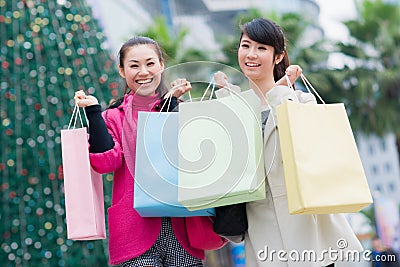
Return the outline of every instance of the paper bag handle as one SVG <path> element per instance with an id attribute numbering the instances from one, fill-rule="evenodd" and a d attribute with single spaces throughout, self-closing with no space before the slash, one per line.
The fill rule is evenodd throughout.
<path id="1" fill-rule="evenodd" d="M 211 79 L 211 80 L 206 89 L 201 99 L 200 98 L 200 103 L 203 100 L 206 94 L 211 86 L 212 84 L 212 90 L 210 95 L 209 100 L 211 100 L 213 95 L 215 92 L 215 83 L 214 79 Z M 232 97 L 232 93 L 237 95 L 239 93 L 237 92 L 229 87 L 230 86 L 224 86 L 223 88 L 227 90 L 230 94 Z"/>
<path id="2" fill-rule="evenodd" d="M 205 97 L 205 96 L 212 85 L 211 93 L 210 96 L 208 100 L 211 100 L 213 95 L 214 95 L 215 89 L 215 82 L 212 78 L 208 85 L 199 102 L 202 102 Z M 162 111 L 163 109 L 167 103 L 168 102 L 167 110 L 168 109 L 169 111 L 169 106 L 171 102 L 171 98 L 169 101 L 164 102 L 163 106 L 161 108 Z M 224 87 L 224 89 L 227 89 L 232 96 L 232 92 L 237 94 L 238 93 L 228 87 Z M 190 102 L 193 102 L 190 91 L 188 91 L 189 99 Z M 171 91 L 170 91 L 165 95 L 171 94 Z M 171 90 L 173 89 L 172 87 Z"/>
<path id="3" fill-rule="evenodd" d="M 211 79 L 211 80 L 208 85 L 200 100 L 200 102 L 203 101 L 203 100 L 211 85 L 212 85 L 212 88 L 209 100 L 211 100 L 214 93 L 215 87 L 214 79 Z"/>
<path id="4" fill-rule="evenodd" d="M 326 104 L 324 100 L 322 98 L 317 92 L 316 90 L 308 80 L 302 72 L 300 75 L 300 76 L 308 92 L 312 94 L 315 94 L 318 98 L 324 105 Z M 285 77 L 287 81 L 288 87 L 294 90 L 292 83 L 291 84 L 290 80 L 286 74 Z M 295 95 L 297 99 L 298 101 L 298 99 L 297 95 Z M 310 89 L 311 87 L 312 91 Z"/>
<path id="5" fill-rule="evenodd" d="M 308 92 L 312 94 L 311 90 L 309 88 L 310 86 L 312 90 L 315 94 L 320 100 L 324 105 L 325 103 L 325 102 L 322 98 L 317 92 L 315 89 L 305 76 L 306 75 L 301 74 L 300 76 L 305 86 L 308 91 Z"/>
<path id="6" fill-rule="evenodd" d="M 76 102 L 73 110 L 70 121 L 69 122 L 68 127 L 68 131 L 71 127 L 71 125 L 73 118 L 74 120 L 73 128 L 77 128 L 76 127 L 77 118 L 79 117 L 81 125 L 83 126 L 83 123 L 79 108 L 79 107 Z M 84 108 L 83 107 L 83 111 L 85 119 L 87 123 L 88 128 L 89 126 L 89 122 Z"/>
<path id="7" fill-rule="evenodd" d="M 212 84 L 212 92 L 211 92 L 209 100 L 211 100 L 214 93 L 215 86 L 214 79 L 212 79 L 208 85 L 203 95 L 200 100 L 200 102 L 203 101 L 204 98 L 206 94 L 211 86 Z M 169 98 L 168 101 L 165 101 L 160 110 L 160 114 L 162 109 L 163 110 L 166 104 L 168 103 L 167 108 L 168 111 L 170 106 L 170 105 L 172 98 L 173 97 L 169 97 L 169 95 L 172 96 L 172 94 L 171 92 L 173 88 L 171 88 L 171 89 L 165 96 Z M 190 102 L 193 102 L 190 92 L 191 91 L 188 91 Z"/>
<path id="8" fill-rule="evenodd" d="M 176 85 L 176 86 L 171 88 L 165 95 L 165 97 L 169 98 L 169 100 L 165 102 L 164 103 L 161 108 L 160 111 L 160 113 L 162 109 L 163 110 L 167 102 L 168 102 L 167 110 L 169 110 L 170 105 L 172 98 L 172 90 L 176 87 L 180 86 L 181 85 Z M 190 91 L 188 91 L 188 95 L 189 95 L 190 102 L 192 102 L 192 99 Z"/>
<path id="9" fill-rule="evenodd" d="M 168 97 L 168 101 L 167 101 L 166 100 L 160 109 L 159 113 L 161 113 L 164 108 L 166 104 L 168 102 L 167 111 L 169 110 L 171 101 L 172 101 L 172 94 L 169 98 L 167 95 L 167 94 L 171 94 L 170 93 L 169 91 L 166 95 L 166 97 Z"/>

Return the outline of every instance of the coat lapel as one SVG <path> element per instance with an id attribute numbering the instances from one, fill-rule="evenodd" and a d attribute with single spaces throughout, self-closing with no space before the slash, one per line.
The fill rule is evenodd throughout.
<path id="1" fill-rule="evenodd" d="M 265 147 L 274 130 L 277 128 L 276 123 L 276 118 L 273 118 L 273 115 L 271 111 L 270 113 L 267 120 L 264 131 L 263 145 L 265 149 Z"/>

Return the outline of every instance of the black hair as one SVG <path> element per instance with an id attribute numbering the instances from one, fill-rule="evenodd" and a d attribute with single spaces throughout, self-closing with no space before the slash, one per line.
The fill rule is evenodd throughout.
<path id="1" fill-rule="evenodd" d="M 290 62 L 286 48 L 286 42 L 284 33 L 281 27 L 272 21 L 268 19 L 262 18 L 256 18 L 251 21 L 245 24 L 240 26 L 241 30 L 241 34 L 239 44 L 244 34 L 245 34 L 252 40 L 256 42 L 271 46 L 274 48 L 274 59 L 280 54 L 284 53 L 284 57 L 281 62 L 276 65 L 274 69 L 274 76 L 275 82 L 282 78 L 285 74 L 286 69 L 290 64 Z"/>
<path id="2" fill-rule="evenodd" d="M 124 66 L 124 60 L 130 48 L 140 45 L 150 45 L 154 47 L 154 50 L 158 56 L 160 62 L 164 63 L 165 54 L 164 52 L 156 41 L 148 37 L 142 36 L 135 36 L 124 43 L 121 47 L 118 54 L 119 62 L 119 66 L 123 68 Z M 115 108 L 121 105 L 126 94 L 130 93 L 130 89 L 125 82 L 125 86 L 123 96 L 117 99 L 112 101 L 108 108 Z M 161 74 L 161 81 L 158 87 L 157 86 L 156 92 L 161 96 L 167 92 L 167 88 L 164 83 L 164 76 L 165 75 Z"/>

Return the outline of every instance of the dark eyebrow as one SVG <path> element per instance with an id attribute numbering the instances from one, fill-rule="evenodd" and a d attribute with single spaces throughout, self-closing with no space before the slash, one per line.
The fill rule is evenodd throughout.
<path id="1" fill-rule="evenodd" d="M 147 58 L 146 61 L 155 60 L 157 60 L 153 57 L 149 57 L 151 58 Z M 132 62 L 136 63 L 140 61 L 136 60 L 130 60 L 127 62 Z"/>

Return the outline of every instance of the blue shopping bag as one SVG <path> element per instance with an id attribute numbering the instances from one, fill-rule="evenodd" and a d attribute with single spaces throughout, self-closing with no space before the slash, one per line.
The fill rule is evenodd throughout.
<path id="1" fill-rule="evenodd" d="M 134 194 L 134 209 L 143 217 L 178 217 L 201 216 L 213 216 L 215 213 L 213 208 L 194 211 L 190 211 L 178 202 L 178 112 L 138 112 L 135 171 Z"/>

